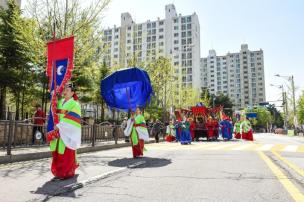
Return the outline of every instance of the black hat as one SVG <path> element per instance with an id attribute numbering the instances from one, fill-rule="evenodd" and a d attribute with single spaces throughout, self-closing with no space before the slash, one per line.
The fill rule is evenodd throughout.
<path id="1" fill-rule="evenodd" d="M 68 83 L 67 85 L 66 83 L 66 87 L 71 88 L 71 90 L 75 92 L 76 90 L 76 86 L 72 83 Z"/>

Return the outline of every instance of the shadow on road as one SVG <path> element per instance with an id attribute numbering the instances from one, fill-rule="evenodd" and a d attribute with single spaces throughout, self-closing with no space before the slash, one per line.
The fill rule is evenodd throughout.
<path id="1" fill-rule="evenodd" d="M 66 180 L 54 181 L 51 180 L 46 182 L 40 187 L 38 187 L 36 191 L 31 191 L 31 193 L 36 194 L 45 195 L 46 197 L 42 200 L 40 201 L 47 201 L 53 197 L 56 196 L 72 197 L 72 198 L 76 197 L 75 193 L 74 192 L 69 185 L 73 184 L 77 182 L 78 175 L 77 173 L 74 177 Z"/>
<path id="2" fill-rule="evenodd" d="M 127 167 L 138 162 L 140 162 L 144 161 L 145 162 L 143 165 L 136 167 L 139 168 L 152 168 L 163 167 L 168 165 L 172 163 L 171 160 L 172 159 L 159 158 L 143 157 L 141 158 L 136 158 L 138 159 L 131 158 L 127 158 L 117 159 L 109 162 L 108 164 L 109 166 L 118 167 Z"/>

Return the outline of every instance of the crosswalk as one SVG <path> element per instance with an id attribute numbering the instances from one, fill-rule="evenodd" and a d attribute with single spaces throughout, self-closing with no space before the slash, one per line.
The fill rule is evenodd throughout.
<path id="1" fill-rule="evenodd" d="M 162 143 L 146 145 L 147 149 L 160 150 L 198 150 L 221 151 L 266 151 L 289 152 L 297 152 L 304 153 L 304 145 L 300 145 L 268 144 L 264 143 L 246 142 L 194 142 L 190 145 L 182 145 L 178 143 L 172 143 L 162 142 Z"/>

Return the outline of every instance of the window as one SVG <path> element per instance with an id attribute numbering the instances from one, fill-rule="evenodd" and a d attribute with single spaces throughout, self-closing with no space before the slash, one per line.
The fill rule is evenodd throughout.
<path id="1" fill-rule="evenodd" d="M 186 25 L 182 25 L 182 30 L 186 30 Z"/>
<path id="2" fill-rule="evenodd" d="M 182 37 L 186 37 L 186 32 L 182 32 Z"/>
<path id="3" fill-rule="evenodd" d="M 153 35 L 157 34 L 156 33 L 156 29 L 153 29 L 152 32 Z"/>
<path id="4" fill-rule="evenodd" d="M 191 22 L 191 16 L 189 16 L 188 18 L 187 16 L 187 21 L 188 23 Z"/>
<path id="5" fill-rule="evenodd" d="M 128 26 L 128 30 L 131 30 L 131 26 Z"/>
<path id="6" fill-rule="evenodd" d="M 174 30 L 178 30 L 178 26 L 174 26 Z"/>
<path id="7" fill-rule="evenodd" d="M 192 44 L 192 39 L 190 38 L 187 39 L 187 44 Z"/>
<path id="8" fill-rule="evenodd" d="M 178 23 L 178 18 L 176 18 L 175 20 L 174 18 L 174 23 Z"/>
<path id="9" fill-rule="evenodd" d="M 156 26 L 156 22 L 153 22 L 152 24 L 152 28 L 155 28 Z"/>
<path id="10" fill-rule="evenodd" d="M 192 32 L 190 31 L 187 32 L 188 37 L 192 37 Z"/>
<path id="11" fill-rule="evenodd" d="M 148 23 L 147 26 L 148 29 L 151 28 L 151 23 Z"/>
<path id="12" fill-rule="evenodd" d="M 159 39 L 163 39 L 164 38 L 163 35 L 159 35 Z"/>
<path id="13" fill-rule="evenodd" d="M 174 66 L 178 66 L 179 64 L 179 62 L 174 62 Z"/>
<path id="14" fill-rule="evenodd" d="M 159 46 L 163 46 L 164 44 L 164 42 L 159 42 Z"/>
<path id="15" fill-rule="evenodd" d="M 174 40 L 174 44 L 178 44 L 180 42 L 178 40 Z"/>
<path id="16" fill-rule="evenodd" d="M 159 32 L 163 32 L 164 30 L 165 29 L 161 28 L 160 27 Z"/>
<path id="17" fill-rule="evenodd" d="M 192 60 L 188 60 L 187 65 L 188 66 L 192 66 Z"/>
<path id="18" fill-rule="evenodd" d="M 178 37 L 180 35 L 178 33 L 174 33 L 174 37 Z"/>
<path id="19" fill-rule="evenodd" d="M 186 20 L 184 16 L 182 19 L 181 17 L 181 22 L 184 23 L 186 22 Z"/>
<path id="20" fill-rule="evenodd" d="M 159 24 L 159 25 L 163 25 L 164 23 L 164 21 L 160 21 Z"/>
<path id="21" fill-rule="evenodd" d="M 187 24 L 187 29 L 191 29 L 192 28 L 191 24 Z"/>

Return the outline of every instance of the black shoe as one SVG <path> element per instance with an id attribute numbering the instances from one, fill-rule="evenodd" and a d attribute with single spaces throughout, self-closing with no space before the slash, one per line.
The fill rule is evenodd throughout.
<path id="1" fill-rule="evenodd" d="M 62 179 L 58 177 L 54 177 L 50 180 L 53 181 L 58 181 L 62 180 Z"/>

